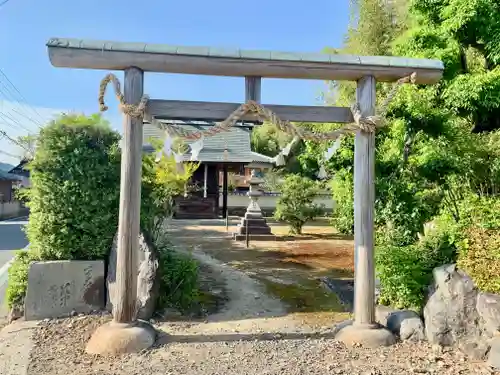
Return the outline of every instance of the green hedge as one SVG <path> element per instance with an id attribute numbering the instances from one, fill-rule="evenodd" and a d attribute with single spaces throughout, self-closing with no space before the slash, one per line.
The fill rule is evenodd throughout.
<path id="1" fill-rule="evenodd" d="M 100 116 L 64 115 L 42 129 L 38 139 L 35 158 L 30 164 L 31 176 L 31 187 L 29 195 L 30 220 L 27 226 L 27 233 L 31 248 L 43 259 L 105 259 L 109 252 L 117 228 L 120 169 L 120 157 L 118 143 L 121 135 L 112 130 Z"/>

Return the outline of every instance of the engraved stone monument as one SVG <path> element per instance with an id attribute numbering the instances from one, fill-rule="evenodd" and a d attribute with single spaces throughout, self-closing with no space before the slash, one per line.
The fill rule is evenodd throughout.
<path id="1" fill-rule="evenodd" d="M 67 316 L 73 312 L 86 313 L 103 308 L 105 303 L 105 292 L 104 261 L 47 261 L 45 262 L 35 262 L 30 265 L 28 276 L 28 286 L 25 301 L 25 320 L 34 320 Z"/>
<path id="2" fill-rule="evenodd" d="M 261 208 L 258 203 L 258 199 L 263 193 L 258 189 L 258 185 L 262 183 L 262 179 L 255 176 L 255 172 L 253 169 L 251 173 L 249 190 L 248 195 L 250 199 L 250 203 L 245 214 L 244 218 L 241 219 L 241 222 L 238 226 L 237 231 L 234 235 L 234 239 L 240 241 L 246 239 L 246 233 L 248 229 L 249 238 L 252 240 L 274 240 L 277 238 L 272 233 L 270 228 L 262 214 Z"/>

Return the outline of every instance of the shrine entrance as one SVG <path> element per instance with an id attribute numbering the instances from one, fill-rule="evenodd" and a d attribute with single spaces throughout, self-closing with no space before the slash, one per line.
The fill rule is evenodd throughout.
<path id="1" fill-rule="evenodd" d="M 442 61 L 393 57 L 372 57 L 262 51 L 226 50 L 218 48 L 177 46 L 54 38 L 47 43 L 51 63 L 57 67 L 117 70 L 124 70 L 124 94 L 121 93 L 119 82 L 115 76 L 109 74 L 101 83 L 100 101 L 101 109 L 105 111 L 104 92 L 108 82 L 113 82 L 124 118 L 124 122 L 116 287 L 119 299 L 113 306 L 113 317 L 115 324 L 101 327 L 94 335 L 105 341 L 100 347 L 104 350 L 125 351 L 117 343 L 128 345 L 133 342 L 137 351 L 150 346 L 153 340 L 149 330 L 136 324 L 136 277 L 137 267 L 135 257 L 138 247 L 140 200 L 142 131 L 144 120 L 171 134 L 195 141 L 191 145 L 192 154 L 199 155 L 203 147 L 204 139 L 228 131 L 244 121 L 257 124 L 265 120 L 298 139 L 321 141 L 332 141 L 348 134 L 355 134 L 354 176 L 355 276 L 354 323 L 345 325 L 338 333 L 337 338 L 347 344 L 359 343 L 368 346 L 390 345 L 396 342 L 391 333 L 375 323 L 374 211 L 375 193 L 375 131 L 380 127 L 387 107 L 398 86 L 405 83 L 432 84 L 440 81 L 444 68 Z M 160 72 L 245 77 L 245 104 L 151 99 L 143 94 L 144 72 Z M 261 78 L 317 79 L 322 80 L 348 80 L 357 82 L 356 104 L 352 109 L 342 107 L 296 106 L 261 104 Z M 337 130 L 327 133 L 315 133 L 293 124 L 297 122 L 340 123 L 348 124 Z M 210 128 L 189 132 L 181 127 L 164 123 L 164 119 L 215 122 Z M 397 82 L 380 109 L 376 114 L 376 82 Z M 222 149 L 221 162 L 226 153 Z M 277 158 L 285 156 L 286 149 Z"/>

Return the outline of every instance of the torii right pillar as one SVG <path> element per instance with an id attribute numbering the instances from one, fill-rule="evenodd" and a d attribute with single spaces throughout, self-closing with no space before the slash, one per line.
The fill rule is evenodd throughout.
<path id="1" fill-rule="evenodd" d="M 375 347 L 392 345 L 396 341 L 391 332 L 375 322 L 375 273 L 374 250 L 374 216 L 375 194 L 375 134 L 359 130 L 355 136 L 354 175 L 354 229 L 355 255 L 354 321 L 342 324 L 339 328 L 336 338 L 348 345 L 360 344 L 366 347 Z M 376 79 L 371 76 L 366 76 L 357 81 L 357 100 L 361 112 L 364 117 L 375 115 L 376 99 Z"/>

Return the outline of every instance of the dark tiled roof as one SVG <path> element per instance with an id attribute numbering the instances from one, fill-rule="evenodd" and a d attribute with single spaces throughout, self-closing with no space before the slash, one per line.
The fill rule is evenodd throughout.
<path id="1" fill-rule="evenodd" d="M 204 142 L 204 146 L 199 155 L 198 160 L 204 162 L 219 162 L 248 163 L 252 162 L 255 156 L 251 149 L 250 138 L 251 130 L 246 126 L 234 126 L 227 132 L 220 133 L 211 137 L 205 137 Z M 164 139 L 164 131 L 149 123 L 145 123 L 143 127 L 143 151 L 154 151 L 148 141 L 151 138 L 155 138 Z M 207 130 L 214 125 L 213 123 L 201 122 L 197 121 L 195 122 L 167 121 L 189 131 Z M 184 161 L 189 161 L 191 156 L 190 151 L 184 155 Z M 224 151 L 227 146 L 228 154 L 227 160 L 224 160 Z M 195 141 L 186 141 L 187 145 Z"/>
<path id="2" fill-rule="evenodd" d="M 24 159 L 20 161 L 18 165 L 13 168 L 9 171 L 10 174 L 14 174 L 19 176 L 28 177 L 30 176 L 30 171 L 27 169 L 26 168 L 29 161 L 28 159 Z"/>

